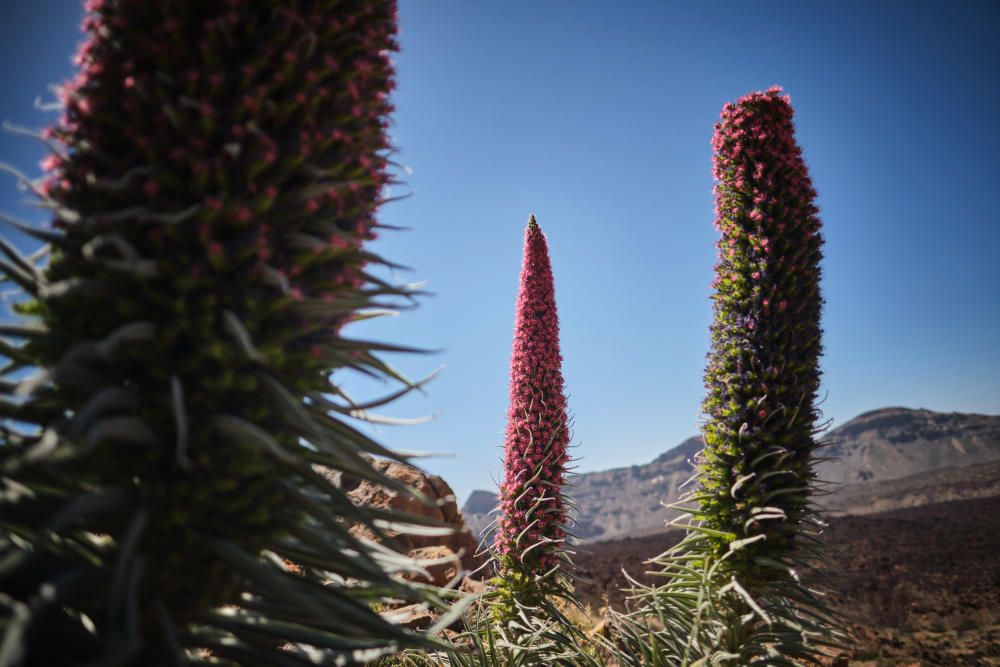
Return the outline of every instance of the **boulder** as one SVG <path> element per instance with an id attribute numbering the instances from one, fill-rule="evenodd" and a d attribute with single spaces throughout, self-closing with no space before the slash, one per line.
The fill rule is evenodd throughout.
<path id="1" fill-rule="evenodd" d="M 356 505 L 384 509 L 392 509 L 431 519 L 456 531 L 452 535 L 434 536 L 402 534 L 396 531 L 385 531 L 389 546 L 418 560 L 430 576 L 415 575 L 411 578 L 442 586 L 454 583 L 457 576 L 476 569 L 484 563 L 484 556 L 478 554 L 478 543 L 466 526 L 451 488 L 440 476 L 429 474 L 411 465 L 391 460 L 371 458 L 371 464 L 376 470 L 408 486 L 427 498 L 427 503 L 412 494 L 404 493 L 330 469 L 316 468 L 342 490 Z M 382 541 L 369 527 L 355 524 L 350 530 L 354 536 Z"/>

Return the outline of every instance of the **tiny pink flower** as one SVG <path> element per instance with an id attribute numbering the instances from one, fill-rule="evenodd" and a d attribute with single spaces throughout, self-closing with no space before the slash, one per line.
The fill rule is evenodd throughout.
<path id="1" fill-rule="evenodd" d="M 60 167 L 61 163 L 61 160 L 57 154 L 49 154 L 39 162 L 39 166 L 45 171 L 52 171 Z"/>

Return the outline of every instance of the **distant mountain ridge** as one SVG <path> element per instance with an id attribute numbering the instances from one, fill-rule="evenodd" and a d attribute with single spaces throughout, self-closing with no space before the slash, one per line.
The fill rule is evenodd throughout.
<path id="1" fill-rule="evenodd" d="M 841 514 L 859 514 L 950 500 L 1000 494 L 1000 483 L 992 472 L 1000 469 L 1000 416 L 936 412 L 928 410 L 893 407 L 866 412 L 821 436 L 825 444 L 818 455 L 835 459 L 818 465 L 819 478 L 837 484 L 832 494 L 820 500 L 832 511 Z M 568 492 L 577 507 L 575 534 L 583 540 L 606 539 L 659 532 L 678 513 L 663 506 L 677 501 L 683 484 L 695 474 L 691 461 L 702 447 L 701 436 L 692 436 L 647 464 L 576 475 Z M 496 495 L 486 491 L 474 491 L 462 511 L 468 525 L 476 534 L 493 519 L 488 514 L 496 504 Z"/>
<path id="2" fill-rule="evenodd" d="M 1000 416 L 938 412 L 900 408 L 887 408 L 862 414 L 828 433 L 823 440 L 829 444 L 820 450 L 820 455 L 839 459 L 821 464 L 818 468 L 820 479 L 847 484 L 866 481 L 894 479 L 949 467 L 962 467 L 1000 459 Z"/>

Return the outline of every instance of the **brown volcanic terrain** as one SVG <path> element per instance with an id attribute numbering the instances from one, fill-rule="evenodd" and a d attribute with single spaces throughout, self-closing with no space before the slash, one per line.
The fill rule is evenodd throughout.
<path id="1" fill-rule="evenodd" d="M 846 656 L 850 665 L 870 667 L 929 665 L 954 667 L 967 666 L 1000 666 L 1000 496 L 926 505 L 861 516 L 832 517 L 826 535 L 832 558 L 831 600 L 850 621 L 856 644 Z M 584 544 L 575 561 L 584 565 L 582 573 L 592 581 L 578 583 L 577 592 L 597 615 L 609 598 L 613 607 L 621 609 L 624 596 L 618 589 L 626 584 L 622 569 L 648 584 L 654 579 L 642 573 L 648 568 L 642 561 L 667 549 L 681 536 L 676 532 Z"/>
<path id="2" fill-rule="evenodd" d="M 818 466 L 819 478 L 835 483 L 832 494 L 820 500 L 831 510 L 849 515 L 1000 493 L 1000 417 L 895 408 L 886 408 L 864 413 L 822 436 L 826 444 L 818 455 L 835 458 Z M 678 501 L 680 486 L 694 474 L 690 459 L 701 449 L 700 437 L 693 437 L 647 464 L 576 475 L 568 492 L 578 508 L 575 534 L 585 541 L 663 532 L 665 524 L 677 514 L 663 505 Z M 493 518 L 485 513 L 497 503 L 493 493 L 476 490 L 463 508 L 463 514 L 474 535 Z"/>

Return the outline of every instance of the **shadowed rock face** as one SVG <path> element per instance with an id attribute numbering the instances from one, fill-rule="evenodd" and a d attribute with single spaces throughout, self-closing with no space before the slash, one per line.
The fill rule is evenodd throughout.
<path id="1" fill-rule="evenodd" d="M 818 456 L 836 459 L 822 463 L 817 470 L 820 478 L 837 484 L 832 494 L 819 500 L 838 514 L 860 514 L 966 498 L 983 497 L 1000 493 L 1000 483 L 992 473 L 1000 463 L 1000 416 L 947 413 L 893 407 L 867 412 L 826 433 Z M 695 473 L 690 461 L 701 448 L 701 438 L 696 435 L 647 464 L 576 475 L 568 492 L 577 506 L 575 534 L 583 541 L 643 535 L 660 532 L 678 513 L 663 506 L 678 500 L 682 485 Z M 492 519 L 486 514 L 496 506 L 496 496 L 486 491 L 474 491 L 462 511 L 474 534 Z"/>

